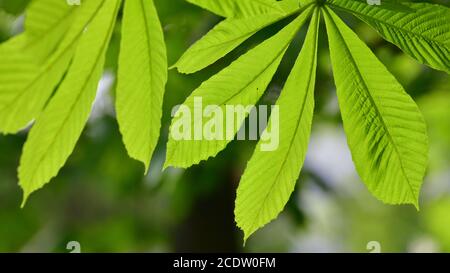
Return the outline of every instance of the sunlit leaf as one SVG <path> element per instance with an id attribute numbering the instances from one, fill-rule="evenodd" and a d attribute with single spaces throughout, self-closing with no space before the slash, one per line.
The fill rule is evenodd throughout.
<path id="1" fill-rule="evenodd" d="M 120 8 L 121 0 L 108 0 L 101 5 L 100 9 L 81 38 L 75 54 L 74 59 L 64 80 L 44 111 L 39 117 L 30 132 L 22 154 L 19 170 L 19 183 L 24 192 L 24 205 L 29 195 L 50 181 L 58 172 L 72 152 L 88 118 L 95 96 L 98 83 L 102 73 L 106 53 L 116 20 L 116 16 Z"/>
<path id="2" fill-rule="evenodd" d="M 415 12 L 405 12 L 383 9 L 367 5 L 368 4 L 355 1 L 339 0 L 328 0 L 330 5 L 349 11 L 374 28 L 387 40 L 391 42 L 416 59 L 420 62 L 428 65 L 435 69 L 441 70 L 450 73 L 450 8 L 440 5 L 435 5 L 427 3 L 404 3 L 402 4 L 410 8 Z"/>
<path id="3" fill-rule="evenodd" d="M 153 152 L 157 142 L 161 125 L 162 107 L 165 84 L 167 80 L 167 60 L 163 32 L 152 0 L 126 0 L 125 4 L 118 75 L 118 84 L 116 94 L 116 105 L 117 117 L 124 142 L 130 156 L 144 163 L 147 170 Z"/>
<path id="4" fill-rule="evenodd" d="M 259 14 L 271 13 L 276 12 L 283 13 L 284 10 L 278 6 L 276 0 L 186 0 L 193 4 L 197 5 L 214 13 L 220 16 L 227 17 L 244 17 Z"/>
<path id="5" fill-rule="evenodd" d="M 28 69 L 29 64 L 25 63 L 20 63 L 14 64 L 14 59 L 2 61 L 0 66 L 4 66 L 1 70 L 5 71 L 0 77 L 0 132 L 7 133 L 14 133 L 25 127 L 34 118 L 39 114 L 63 76 L 71 60 L 78 41 L 91 21 L 93 19 L 104 2 L 104 0 L 91 0 L 81 6 L 71 26 L 55 53 L 50 56 L 47 61 L 37 68 Z M 28 67 L 23 70 L 23 66 Z"/>
<path id="6" fill-rule="evenodd" d="M 196 98 L 201 98 L 203 105 L 217 105 L 224 113 L 227 105 L 254 105 L 265 91 L 284 55 L 290 43 L 299 29 L 311 14 L 312 9 L 308 9 L 298 17 L 290 24 L 275 35 L 258 46 L 246 53 L 228 67 L 206 81 L 187 98 L 183 105 L 189 108 L 193 114 Z M 166 160 L 165 166 L 184 167 L 188 167 L 214 156 L 226 147 L 231 140 L 227 137 L 223 136 L 218 140 L 196 140 L 194 135 L 190 140 L 177 140 L 169 138 Z M 233 137 L 246 117 L 244 116 L 237 120 L 232 132 L 226 132 Z M 196 118 L 192 118 L 191 122 L 193 130 L 201 121 Z M 171 131 L 173 130 L 173 126 L 176 121 L 172 121 Z"/>
<path id="7" fill-rule="evenodd" d="M 261 148 L 264 143 L 260 140 L 250 161 L 241 179 L 237 193 L 235 213 L 236 224 L 245 232 L 245 240 L 255 231 L 277 217 L 286 204 L 294 188 L 305 158 L 309 139 L 314 108 L 314 94 L 317 60 L 318 29 L 319 23 L 319 13 L 317 9 L 312 19 L 304 45 L 277 102 L 280 119 L 273 121 L 279 123 L 280 132 L 279 147 L 272 151 L 266 151 Z M 269 131 L 273 129 L 270 126 L 273 122 L 269 122 Z"/>
<path id="8" fill-rule="evenodd" d="M 327 8 L 325 15 L 330 47 L 331 59 L 344 126 L 350 148 L 356 168 L 360 176 L 374 196 L 384 202 L 391 204 L 414 204 L 417 208 L 419 195 L 428 160 L 428 143 L 424 119 L 418 108 L 410 96 L 405 92 L 403 88 L 371 51 L 331 10 Z"/>

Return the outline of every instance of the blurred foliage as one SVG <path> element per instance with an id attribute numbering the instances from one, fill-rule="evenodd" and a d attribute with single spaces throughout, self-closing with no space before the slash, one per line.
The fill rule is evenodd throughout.
<path id="1" fill-rule="evenodd" d="M 450 251 L 450 80 L 447 74 L 435 71 L 419 64 L 392 45 L 384 41 L 369 27 L 353 17 L 344 15 L 346 22 L 350 24 L 417 101 L 427 120 L 431 146 L 429 171 L 422 191 L 420 212 L 409 206 L 388 206 L 377 201 L 368 192 L 353 169 L 346 145 L 336 99 L 325 33 L 321 32 L 316 94 L 317 106 L 310 150 L 296 190 L 281 217 L 259 232 L 242 248 L 242 235 L 235 226 L 233 218 L 233 202 L 238 181 L 256 142 L 234 142 L 215 158 L 187 170 L 169 169 L 161 173 L 165 150 L 165 145 L 172 107 L 180 103 L 204 80 L 226 66 L 235 58 L 287 23 L 282 22 L 261 32 L 208 69 L 189 76 L 179 74 L 171 69 L 165 98 L 162 137 L 154 156 L 149 174 L 144 177 L 142 165 L 128 157 L 121 141 L 110 100 L 114 97 L 114 84 L 107 95 L 99 96 L 91 119 L 72 156 L 57 178 L 32 198 L 24 209 L 20 209 L 21 192 L 17 184 L 16 171 L 22 146 L 26 138 L 26 132 L 13 136 L 0 136 L 0 252 L 68 252 L 65 245 L 70 241 L 80 241 L 82 252 L 249 251 L 276 252 L 321 251 L 367 252 L 366 245 L 369 241 L 380 241 L 383 251 L 395 252 L 408 251 Z M 164 28 L 168 50 L 169 64 L 173 64 L 190 45 L 222 19 L 181 0 L 155 0 Z M 0 0 L 0 41 L 4 41 L 21 31 L 26 0 Z M 303 28 L 284 59 L 261 103 L 274 103 L 301 46 L 305 33 Z M 120 25 L 118 25 L 108 52 L 107 70 L 114 73 L 105 74 L 105 78 L 115 74 L 120 37 Z M 449 4 L 446 0 L 429 2 Z"/>

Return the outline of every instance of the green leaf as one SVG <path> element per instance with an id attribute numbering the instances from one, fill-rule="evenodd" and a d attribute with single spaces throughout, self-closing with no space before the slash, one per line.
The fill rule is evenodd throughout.
<path id="1" fill-rule="evenodd" d="M 181 57 L 173 67 L 177 67 L 179 72 L 187 74 L 196 72 L 212 64 L 230 52 L 258 31 L 284 17 L 285 16 L 278 14 L 273 14 L 259 15 L 241 18 L 230 18 L 223 21 L 218 24 L 201 39 L 191 46 Z"/>
<path id="2" fill-rule="evenodd" d="M 261 146 L 264 143 L 260 140 L 250 161 L 241 179 L 237 192 L 235 212 L 235 217 L 237 224 L 245 233 L 244 241 L 255 231 L 277 217 L 286 204 L 294 188 L 305 158 L 310 134 L 314 107 L 314 95 L 317 61 L 317 53 L 319 18 L 319 11 L 316 10 L 310 25 L 308 33 L 302 50 L 288 79 L 277 103 L 280 120 L 276 119 L 272 122 L 279 122 L 280 137 L 279 142 L 280 146 L 275 151 L 264 151 Z"/>
<path id="3" fill-rule="evenodd" d="M 299 29 L 311 14 L 312 9 L 308 9 L 298 17 L 290 24 L 275 35 L 239 58 L 229 66 L 205 82 L 189 96 L 183 105 L 189 109 L 191 113 L 194 113 L 195 99 L 201 97 L 203 106 L 215 105 L 221 109 L 225 114 L 227 105 L 239 105 L 246 106 L 255 104 L 264 92 L 271 80 L 282 58 L 290 43 Z M 197 139 L 191 134 L 191 140 L 175 140 L 170 133 L 169 139 L 165 167 L 171 166 L 178 167 L 188 167 L 215 155 L 226 147 L 231 140 L 228 136 L 234 137 L 240 126 L 246 117 L 242 116 L 235 121 L 234 132 L 228 132 L 227 137 L 222 137 L 217 140 L 205 140 Z M 191 118 L 191 128 L 195 131 L 202 122 L 202 116 Z M 177 124 L 177 118 L 172 119 L 171 133 L 176 122 Z M 180 110 L 174 116 L 181 115 Z"/>
<path id="4" fill-rule="evenodd" d="M 30 55 L 26 54 L 21 54 L 23 53 L 16 48 L 20 48 L 25 42 L 26 37 L 22 35 L 23 36 L 18 36 L 0 45 L 0 114 L 2 108 L 8 103 L 13 102 L 16 95 L 16 86 L 26 82 L 31 81 L 33 76 L 39 72 L 39 65 L 33 61 Z M 3 119 L 0 115 L 0 131 L 3 131 Z"/>
<path id="5" fill-rule="evenodd" d="M 56 0 L 40 0 L 38 1 L 33 1 L 27 9 L 25 18 L 25 31 L 22 35 L 26 37 L 24 43 L 20 48 L 22 54 L 32 54 L 34 60 L 40 63 L 44 62 L 51 54 L 55 52 L 57 46 L 66 33 L 73 21 L 74 15 L 79 8 L 79 7 L 67 5 L 66 1 Z"/>
<path id="6" fill-rule="evenodd" d="M 358 2 L 367 5 L 367 6 L 379 9 L 385 9 L 394 11 L 405 12 L 414 12 L 414 9 L 409 8 L 408 6 L 404 5 L 404 2 L 407 2 L 411 0 L 382 0 L 380 1 L 380 5 L 370 5 L 367 0 L 348 0 L 345 2 L 349 2 L 351 5 L 353 1 L 354 2 Z M 329 1 L 331 0 L 326 0 Z"/>
<path id="7" fill-rule="evenodd" d="M 188 74 L 196 72 L 212 64 L 230 52 L 250 37 L 260 30 L 300 10 L 296 7 L 285 14 L 276 13 L 260 14 L 242 18 L 229 18 L 221 22 L 217 25 L 202 38 L 189 48 L 173 67 L 177 67 L 179 72 Z M 306 5 L 303 9 L 306 9 Z"/>
<path id="8" fill-rule="evenodd" d="M 105 2 L 80 40 L 72 63 L 66 77 L 44 111 L 39 117 L 30 132 L 24 147 L 19 170 L 19 183 L 24 192 L 23 205 L 30 194 L 40 188 L 56 175 L 72 152 L 88 118 L 95 96 L 99 79 L 102 73 L 106 52 L 114 27 L 121 2 L 120 0 L 109 0 Z"/>
<path id="9" fill-rule="evenodd" d="M 26 31 L 5 42 L 0 45 L 0 53 L 6 55 L 10 55 L 14 54 L 19 55 L 30 55 L 21 59 L 26 59 L 28 63 L 33 62 L 40 64 L 50 56 L 54 51 L 69 27 L 76 9 L 59 0 L 42 0 L 38 1 L 33 1 L 28 8 L 26 14 L 25 27 Z M 11 63 L 8 63 L 8 56 L 4 57 L 1 55 L 2 64 L 6 66 L 15 66 Z M 17 61 L 13 64 L 17 65 Z"/>
<path id="10" fill-rule="evenodd" d="M 14 103 L 14 99 L 17 95 L 17 91 L 26 83 L 31 82 L 39 74 L 40 66 L 47 61 L 49 57 L 56 49 L 57 45 L 63 37 L 73 19 L 75 8 L 71 8 L 64 2 L 57 0 L 42 0 L 32 2 L 27 10 L 25 25 L 27 31 L 15 37 L 0 45 L 0 113 L 3 105 Z M 7 131 L 2 129 L 7 125 L 0 125 L 0 131 Z M 15 128 L 10 130 L 14 133 L 17 129 Z"/>
<path id="11" fill-rule="evenodd" d="M 39 36 L 43 35 L 63 21 L 67 19 L 78 8 L 75 6 L 68 5 L 66 1 L 56 0 L 36 0 L 31 2 L 26 12 L 25 27 L 26 32 L 32 35 Z"/>
<path id="12" fill-rule="evenodd" d="M 51 55 L 45 63 L 34 69 L 23 69 L 23 66 L 30 66 L 26 63 L 19 63 L 15 66 L 13 60 L 2 60 L 0 70 L 5 71 L 0 77 L 0 132 L 7 133 L 15 133 L 23 128 L 34 118 L 40 113 L 47 101 L 65 73 L 69 65 L 78 41 L 104 2 L 104 0 L 91 0 L 84 3 L 78 10 L 75 18 L 70 28 L 55 53 Z"/>
<path id="13" fill-rule="evenodd" d="M 327 8 L 325 15 L 330 47 L 331 57 L 340 107 L 348 142 L 357 171 L 373 195 L 382 201 L 389 204 L 413 204 L 418 208 L 418 198 L 428 160 L 428 143 L 424 119 L 417 106 L 403 88 L 371 51 L 331 10 Z"/>
<path id="14" fill-rule="evenodd" d="M 284 13 L 284 10 L 278 6 L 277 2 L 273 0 L 186 0 L 188 2 L 203 8 L 223 17 L 246 17 L 258 14 L 262 14 L 278 12 L 279 13 Z"/>
<path id="15" fill-rule="evenodd" d="M 299 3 L 299 0 L 281 0 L 283 1 L 278 1 L 277 4 L 285 13 L 291 13 L 296 10 L 300 9 L 298 8 L 303 8 L 307 5 L 310 5 L 308 4 Z"/>
<path id="16" fill-rule="evenodd" d="M 151 157 L 158 140 L 161 124 L 163 98 L 167 76 L 167 60 L 162 27 L 152 0 L 126 0 L 125 4 L 120 55 L 119 60 L 118 81 L 116 103 L 117 117 L 124 142 L 130 156 L 143 162 L 148 170 Z"/>
<path id="17" fill-rule="evenodd" d="M 450 73 L 450 9 L 444 6 L 425 3 L 402 3 L 416 12 L 402 12 L 377 8 L 366 4 L 353 1 L 341 0 L 327 0 L 331 6 L 340 8 L 351 12 L 378 31 L 383 38 L 396 45 L 408 54 L 422 63 L 428 65 L 433 68 Z"/>

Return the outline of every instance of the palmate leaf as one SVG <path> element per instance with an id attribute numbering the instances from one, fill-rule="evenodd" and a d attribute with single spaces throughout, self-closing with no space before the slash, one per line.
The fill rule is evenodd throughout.
<path id="1" fill-rule="evenodd" d="M 37 118 L 25 145 L 19 170 L 20 184 L 24 192 L 24 203 L 30 194 L 44 185 L 57 174 L 73 150 L 89 115 L 104 62 L 105 54 L 122 0 L 83 0 L 81 7 L 68 6 L 64 0 L 35 0 L 27 12 L 24 33 L 0 46 L 0 132 L 13 133 Z M 344 125 L 357 170 L 371 192 L 379 199 L 391 204 L 410 203 L 416 205 L 427 161 L 427 139 L 423 119 L 415 104 L 395 79 L 359 39 L 332 11 L 325 12 L 335 78 Z M 195 114 L 194 99 L 200 97 L 205 105 L 217 105 L 223 112 L 226 105 L 254 105 L 264 92 L 295 35 L 314 10 L 308 3 L 320 4 L 318 0 L 187 0 L 226 18 L 187 51 L 175 66 L 183 73 L 193 73 L 217 61 L 258 31 L 275 22 L 300 11 L 304 12 L 277 34 L 256 47 L 200 86 L 184 103 Z M 262 151 L 260 142 L 247 166 L 238 190 L 235 213 L 237 225 L 245 232 L 245 240 L 255 231 L 276 217 L 283 208 L 293 190 L 305 157 L 314 106 L 313 94 L 317 61 L 317 39 L 319 15 L 315 12 L 304 46 L 277 103 L 280 107 L 280 148 L 274 152 Z M 116 104 L 118 120 L 124 143 L 131 157 L 143 162 L 147 168 L 159 135 L 162 101 L 167 75 L 166 55 L 162 30 L 152 0 L 126 0 L 123 23 Z M 406 52 L 420 61 L 438 69 L 449 72 L 449 37 L 448 8 L 424 4 L 369 6 L 363 1 L 326 0 L 323 4 L 352 12 L 376 29 L 386 39 L 396 44 Z M 232 140 L 176 140 L 169 138 L 166 166 L 188 167 L 219 153 Z M 232 134 L 236 133 L 246 117 L 240 116 Z M 198 120 L 192 120 L 190 125 L 194 128 Z"/>
<path id="2" fill-rule="evenodd" d="M 359 18 L 374 28 L 387 40 L 391 42 L 422 63 L 430 66 L 435 69 L 441 70 L 450 73 L 450 8 L 440 5 L 436 5 L 425 3 L 402 3 L 415 12 L 406 12 L 382 9 L 356 1 L 340 0 L 327 0 L 329 5 L 352 12 Z"/>
<path id="3" fill-rule="evenodd" d="M 121 4 L 121 0 L 108 0 L 103 2 L 98 12 L 81 38 L 75 54 L 74 59 L 64 80 L 44 111 L 39 117 L 30 132 L 24 147 L 19 170 L 19 183 L 24 192 L 23 205 L 31 193 L 40 188 L 56 175 L 73 150 L 87 120 L 94 100 L 98 84 L 103 68 L 106 52 L 116 21 L 116 17 Z"/>
<path id="4" fill-rule="evenodd" d="M 0 68 L 6 72 L 0 77 L 0 132 L 7 133 L 14 133 L 25 127 L 30 121 L 38 115 L 51 95 L 54 89 L 64 75 L 71 60 L 78 41 L 83 34 L 86 28 L 102 6 L 105 0 L 91 0 L 85 2 L 78 10 L 70 28 L 59 45 L 57 50 L 41 65 L 38 68 L 34 67 L 33 70 L 20 68 L 24 66 L 28 67 L 29 64 L 18 63 L 16 68 L 14 60 L 2 60 L 1 66 L 11 65 L 11 67 Z"/>
<path id="5" fill-rule="evenodd" d="M 223 17 L 246 17 L 259 14 L 273 13 L 275 12 L 284 13 L 284 10 L 278 6 L 276 0 L 185 0 L 191 3 L 201 7 Z"/>
<path id="6" fill-rule="evenodd" d="M 305 158 L 310 133 L 314 107 L 314 98 L 315 78 L 317 62 L 317 52 L 319 17 L 319 9 L 315 10 L 303 47 L 278 100 L 279 114 L 280 146 L 275 151 L 261 151 L 261 142 L 257 146 L 253 155 L 249 162 L 240 182 L 237 192 L 235 211 L 235 219 L 238 225 L 245 233 L 244 241 L 255 231 L 275 218 L 283 209 L 293 191 Z"/>
<path id="7" fill-rule="evenodd" d="M 121 48 L 119 60 L 118 83 L 116 94 L 116 105 L 117 117 L 124 142 L 130 156 L 143 162 L 148 170 L 151 157 L 158 140 L 161 123 L 163 98 L 167 76 L 167 59 L 162 28 L 159 21 L 157 13 L 152 0 L 125 0 Z"/>
<path id="8" fill-rule="evenodd" d="M 324 11 L 329 40 L 331 57 L 340 107 L 349 145 L 357 171 L 373 195 L 382 201 L 391 204 L 414 204 L 417 208 L 420 189 L 427 164 L 428 150 L 426 128 L 423 118 L 418 108 L 410 96 L 406 94 L 402 87 L 370 50 L 329 8 Z"/>
<path id="9" fill-rule="evenodd" d="M 254 34 L 265 27 L 290 15 L 295 12 L 298 12 L 300 8 L 296 5 L 288 8 L 285 13 L 273 12 L 262 15 L 260 14 L 240 18 L 231 17 L 221 22 L 217 25 L 203 37 L 188 49 L 173 67 L 177 67 L 179 72 L 188 74 L 196 72 L 210 65 L 230 52 Z M 305 5 L 303 9 L 308 8 Z"/>
<path id="10" fill-rule="evenodd" d="M 299 29 L 309 17 L 312 11 L 312 8 L 308 9 L 287 26 L 278 33 L 242 56 L 228 67 L 206 81 L 187 98 L 183 105 L 189 108 L 193 114 L 195 98 L 202 98 L 203 105 L 217 105 L 225 113 L 226 105 L 254 105 L 264 92 L 271 80 L 282 58 L 290 43 Z M 172 138 L 170 133 L 167 149 L 165 167 L 171 166 L 176 167 L 188 167 L 215 155 L 226 147 L 230 140 L 224 136 L 221 140 L 196 140 L 193 136 L 191 140 L 176 140 Z M 233 135 L 237 132 L 246 117 L 240 117 L 240 120 L 236 120 Z M 196 128 L 195 124 L 199 124 L 200 120 L 195 117 L 191 119 L 191 128 Z M 172 122 L 171 129 L 171 133 L 177 120 L 176 117 Z M 178 116 L 177 112 L 174 116 Z"/>

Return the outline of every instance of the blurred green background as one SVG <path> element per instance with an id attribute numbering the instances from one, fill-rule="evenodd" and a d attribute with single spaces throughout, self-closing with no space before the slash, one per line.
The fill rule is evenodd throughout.
<path id="1" fill-rule="evenodd" d="M 142 165 L 128 157 L 121 141 L 113 108 L 115 76 L 120 37 L 120 22 L 118 25 L 110 47 L 104 76 L 99 86 L 99 93 L 89 122 L 73 154 L 56 179 L 33 195 L 24 209 L 20 209 L 21 191 L 17 184 L 17 169 L 22 146 L 26 138 L 26 131 L 16 135 L 0 136 L 0 252 L 68 252 L 65 247 L 69 241 L 80 241 L 82 252 L 236 252 L 368 252 L 366 246 L 369 241 L 379 241 L 382 252 L 450 252 L 450 80 L 447 74 L 425 67 L 383 40 L 368 26 L 351 16 L 342 14 L 346 22 L 350 24 L 416 100 L 427 121 L 431 147 L 429 168 L 421 194 L 419 212 L 412 206 L 391 206 L 382 204 L 371 196 L 355 172 L 343 132 L 331 70 L 325 30 L 321 32 L 319 68 L 316 95 L 317 106 L 308 156 L 295 191 L 284 211 L 277 219 L 255 234 L 243 249 L 242 242 L 243 235 L 235 226 L 233 215 L 235 192 L 241 175 L 256 143 L 251 141 L 235 141 L 215 158 L 187 170 L 171 169 L 162 172 L 171 108 L 182 102 L 200 83 L 227 65 L 238 56 L 281 28 L 287 22 L 281 22 L 261 32 L 213 66 L 193 75 L 183 75 L 171 70 L 165 98 L 162 136 L 148 175 L 144 177 Z M 222 19 L 181 0 L 155 0 L 164 28 L 168 50 L 169 64 L 173 64 L 187 48 Z M 4 41 L 22 31 L 24 10 L 29 0 L 0 0 L 0 41 Z M 302 43 L 305 32 L 304 27 L 287 54 L 261 103 L 270 104 L 275 102 Z M 445 0 L 428 2 L 449 4 Z"/>

